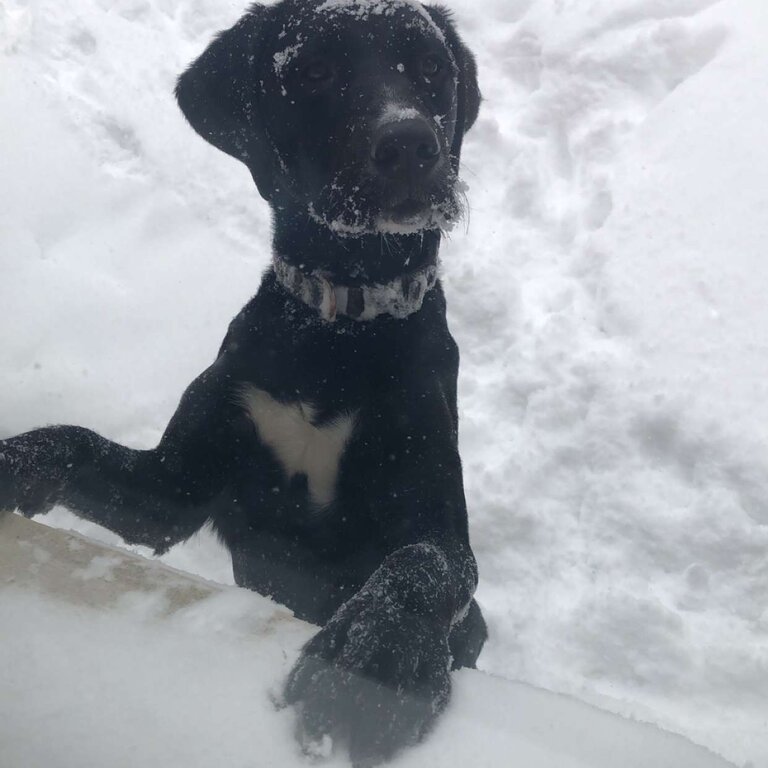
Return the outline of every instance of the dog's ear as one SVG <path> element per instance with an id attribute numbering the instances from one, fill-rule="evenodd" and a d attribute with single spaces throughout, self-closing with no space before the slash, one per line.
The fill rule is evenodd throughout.
<path id="1" fill-rule="evenodd" d="M 426 10 L 443 34 L 456 62 L 459 72 L 458 76 L 457 95 L 458 101 L 456 134 L 451 154 L 458 159 L 460 154 L 463 137 L 476 121 L 482 99 L 478 83 L 477 70 L 475 57 L 461 39 L 454 25 L 451 12 L 442 6 L 436 5 L 426 5 Z"/>
<path id="2" fill-rule="evenodd" d="M 240 160 L 250 169 L 261 195 L 269 200 L 273 191 L 274 159 L 273 152 L 259 115 L 260 79 L 257 72 L 258 50 L 271 9 L 256 3 L 233 27 L 218 34 L 199 58 L 194 61 L 178 79 L 175 91 L 178 104 L 189 123 L 200 135 L 217 148 Z"/>

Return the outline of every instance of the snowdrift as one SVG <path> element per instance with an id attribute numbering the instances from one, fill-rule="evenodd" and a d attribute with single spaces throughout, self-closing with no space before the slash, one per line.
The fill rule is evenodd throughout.
<path id="1" fill-rule="evenodd" d="M 7 514 L 0 523 L 0 623 L 4 632 L 0 685 L 7 694 L 0 699 L 0 764 L 5 768 L 134 768 L 145 765 L 184 768 L 277 766 L 308 766 L 291 739 L 291 711 L 277 712 L 269 699 L 313 629 L 264 597 L 240 589 L 218 586 L 132 554 Z M 723 768 L 730 764 L 679 737 L 605 713 L 577 701 L 471 670 L 455 675 L 455 695 L 447 713 L 426 743 L 402 755 L 393 765 L 401 766 L 567 768 Z M 340 754 L 323 764 L 334 767 L 348 764 Z"/>

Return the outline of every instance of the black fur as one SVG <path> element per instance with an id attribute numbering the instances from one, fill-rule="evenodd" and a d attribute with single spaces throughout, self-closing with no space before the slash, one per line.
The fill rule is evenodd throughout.
<path id="1" fill-rule="evenodd" d="M 158 447 L 147 451 L 130 450 L 80 427 L 49 427 L 0 442 L 0 507 L 16 506 L 27 514 L 42 513 L 58 502 L 120 534 L 125 540 L 165 551 L 210 520 L 232 554 L 237 583 L 273 597 L 322 629 L 305 648 L 285 687 L 285 701 L 299 706 L 299 736 L 310 741 L 327 733 L 345 736 L 357 764 L 372 764 L 422 736 L 449 700 L 449 666 L 474 666 L 486 636 L 485 623 L 473 598 L 478 573 L 469 543 L 457 434 L 456 387 L 459 353 L 446 325 L 444 296 L 440 284 L 428 294 L 421 310 L 403 321 L 384 316 L 367 323 L 340 317 L 331 324 L 286 292 L 268 271 L 257 294 L 231 324 L 214 364 L 189 386 Z M 430 206 L 451 220 L 460 212 L 455 189 L 462 138 L 477 116 L 480 99 L 474 62 L 444 9 L 427 6 L 428 18 L 401 0 L 390 0 L 385 14 L 318 13 L 322 0 L 285 0 L 273 6 L 254 5 L 235 26 L 221 34 L 178 80 L 177 99 L 190 124 L 209 142 L 245 163 L 274 214 L 274 251 L 291 263 L 346 284 L 382 282 L 435 261 L 441 236 L 434 222 L 413 234 L 382 235 L 377 220 L 401 221 Z M 239 404 L 242 385 L 254 385 L 282 403 L 312 402 L 318 426 L 350 412 L 357 414 L 355 430 L 340 463 L 335 501 L 320 511 L 310 502 L 306 476 L 288 477 Z M 440 150 L 431 170 L 391 164 L 377 126 L 385 100 L 420 116 L 393 126 L 399 141 L 412 141 L 412 131 L 433 131 Z M 341 236 L 322 220 L 356 227 L 356 236 Z M 295 59 L 283 53 L 298 42 Z M 443 68 L 432 77 L 435 56 Z"/>

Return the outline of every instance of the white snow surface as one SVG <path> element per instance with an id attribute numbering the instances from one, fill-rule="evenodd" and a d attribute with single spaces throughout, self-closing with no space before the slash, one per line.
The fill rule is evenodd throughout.
<path id="1" fill-rule="evenodd" d="M 453 0 L 458 26 L 478 57 L 485 104 L 464 149 L 464 176 L 470 186 L 471 222 L 466 233 L 454 232 L 442 252 L 451 326 L 463 352 L 460 391 L 462 446 L 473 544 L 482 573 L 479 595 L 492 632 L 481 666 L 499 676 L 540 686 L 681 733 L 739 765 L 768 768 L 768 307 L 768 215 L 768 4 L 763 0 L 484 0 Z M 269 258 L 270 218 L 244 167 L 208 146 L 186 125 L 171 96 L 175 77 L 217 30 L 235 22 L 244 4 L 209 0 L 3 0 L 0 17 L 0 437 L 48 423 L 78 423 L 138 448 L 155 444 L 188 382 L 211 362 L 230 319 L 254 292 Z M 206 532 L 165 556 L 171 564 L 228 583 L 232 570 L 219 545 Z M 46 521 L 115 542 L 113 537 L 58 510 Z M 42 620 L 59 609 L 29 599 L 29 611 Z M 198 695 L 218 697 L 212 677 Z"/>
<path id="2" fill-rule="evenodd" d="M 314 763 L 304 757 L 292 736 L 295 713 L 275 706 L 286 673 L 314 629 L 268 599 L 242 589 L 214 585 L 170 569 L 10 515 L 0 525 L 9 536 L 0 540 L 0 583 L 11 581 L 0 592 L 0 622 L 15 629 L 3 644 L 3 662 L 0 666 L 0 764 L 5 768 L 127 768 L 161 765 L 170 768 L 305 768 Z M 728 768 L 730 764 L 681 737 L 603 712 L 576 700 L 466 669 L 453 677 L 453 700 L 428 740 L 403 752 L 391 763 L 398 768 L 494 768 L 510 761 L 533 768 Z M 307 751 L 327 768 L 350 764 L 328 735 Z"/>

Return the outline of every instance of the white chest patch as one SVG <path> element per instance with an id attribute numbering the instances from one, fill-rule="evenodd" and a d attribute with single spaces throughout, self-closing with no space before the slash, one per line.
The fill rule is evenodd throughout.
<path id="1" fill-rule="evenodd" d="M 241 401 L 258 431 L 261 440 L 271 449 L 282 466 L 288 478 L 298 474 L 306 474 L 309 492 L 313 502 L 320 506 L 326 506 L 334 500 L 340 459 L 355 427 L 355 415 L 346 414 L 327 424 L 315 425 L 316 410 L 312 405 L 300 402 L 285 404 L 274 399 L 268 393 L 253 386 L 245 386 L 241 393 Z"/>

